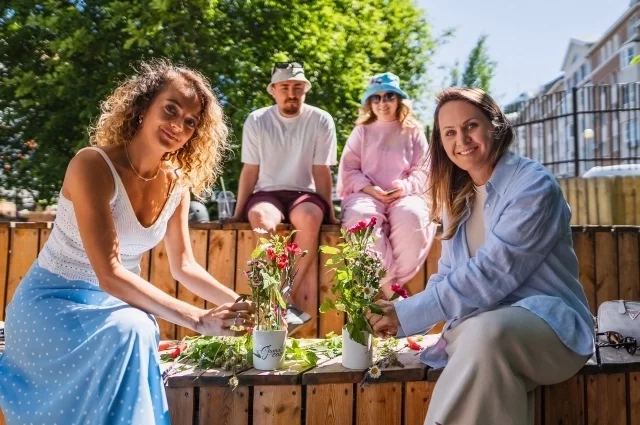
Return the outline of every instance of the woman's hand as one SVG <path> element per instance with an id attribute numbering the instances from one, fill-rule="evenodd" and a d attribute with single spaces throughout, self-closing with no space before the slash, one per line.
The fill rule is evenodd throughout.
<path id="1" fill-rule="evenodd" d="M 383 308 L 383 315 L 379 315 L 371 313 L 367 313 L 367 319 L 377 337 L 386 338 L 396 336 L 400 327 L 400 323 L 395 310 L 394 303 L 381 299 L 375 302 L 379 306 Z"/>
<path id="2" fill-rule="evenodd" d="M 247 329 L 254 327 L 254 321 L 253 316 L 254 308 L 252 304 L 247 302 L 234 303 L 224 304 L 214 309 L 208 310 L 203 310 L 202 315 L 198 318 L 198 322 L 195 330 L 201 334 L 211 336 L 239 336 L 247 332 Z M 236 327 L 243 327 L 245 330 L 236 330 Z"/>
<path id="3" fill-rule="evenodd" d="M 363 192 L 385 204 L 391 203 L 396 199 L 391 197 L 396 194 L 394 193 L 388 196 L 387 192 L 378 186 L 369 185 L 362 189 L 362 193 Z"/>

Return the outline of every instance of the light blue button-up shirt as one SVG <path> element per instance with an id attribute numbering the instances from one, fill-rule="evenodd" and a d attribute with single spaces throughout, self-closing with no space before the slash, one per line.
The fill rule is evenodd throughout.
<path id="1" fill-rule="evenodd" d="M 438 272 L 430 277 L 425 290 L 394 305 L 401 325 L 398 336 L 422 334 L 437 323 L 446 320 L 445 332 L 465 318 L 502 305 L 518 306 L 527 309 L 545 321 L 569 349 L 581 355 L 590 356 L 594 350 L 594 317 L 590 312 L 584 290 L 578 279 L 578 261 L 573 248 L 572 235 L 569 223 L 571 212 L 556 180 L 545 167 L 536 162 L 509 152 L 500 159 L 486 186 L 488 196 L 484 206 L 485 242 L 478 250 L 475 257 L 470 256 L 466 239 L 465 226 L 470 213 L 469 209 L 452 239 L 442 241 L 442 255 L 438 264 Z M 443 339 L 423 352 L 420 360 L 433 367 L 444 367 L 447 361 Z"/>

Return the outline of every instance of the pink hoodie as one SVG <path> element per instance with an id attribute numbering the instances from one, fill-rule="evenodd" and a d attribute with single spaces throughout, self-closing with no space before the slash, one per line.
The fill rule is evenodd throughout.
<path id="1" fill-rule="evenodd" d="M 403 128 L 399 121 L 389 122 L 376 121 L 370 124 L 356 126 L 352 132 L 345 147 L 340 161 L 337 186 L 337 194 L 342 200 L 350 194 L 359 192 L 368 185 L 376 185 L 385 190 L 394 188 L 394 182 L 398 182 L 404 190 L 404 196 L 413 195 L 422 195 L 426 190 L 426 166 L 425 162 L 427 147 L 427 141 L 423 131 L 416 128 Z"/>

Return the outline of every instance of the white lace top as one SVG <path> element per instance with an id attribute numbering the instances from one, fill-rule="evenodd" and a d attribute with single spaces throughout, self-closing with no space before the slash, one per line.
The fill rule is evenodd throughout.
<path id="1" fill-rule="evenodd" d="M 114 194 L 110 202 L 110 206 L 119 242 L 119 249 L 121 261 L 125 268 L 137 274 L 140 274 L 140 261 L 143 253 L 156 246 L 164 237 L 167 223 L 181 200 L 182 185 L 175 184 L 157 220 L 148 228 L 143 227 L 138 220 L 128 197 L 124 186 L 112 163 L 104 151 L 95 147 L 86 148 L 99 152 L 107 163 L 113 175 L 115 186 Z M 98 285 L 98 279 L 89 262 L 80 237 L 73 204 L 60 193 L 59 202 L 55 222 L 50 236 L 38 257 L 38 265 L 69 280 L 82 280 Z"/>

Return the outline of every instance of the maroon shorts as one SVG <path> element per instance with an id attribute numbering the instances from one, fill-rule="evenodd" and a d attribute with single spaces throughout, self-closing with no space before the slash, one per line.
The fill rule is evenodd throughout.
<path id="1" fill-rule="evenodd" d="M 261 191 L 253 193 L 249 198 L 243 210 L 243 216 L 244 220 L 248 221 L 248 212 L 253 206 L 259 203 L 266 202 L 272 204 L 281 212 L 284 222 L 289 222 L 289 216 L 291 211 L 297 206 L 306 202 L 311 203 L 319 207 L 323 211 L 324 223 L 328 222 L 329 212 L 329 207 L 324 199 L 321 198 L 318 194 L 309 192 L 282 190 L 276 191 Z"/>

